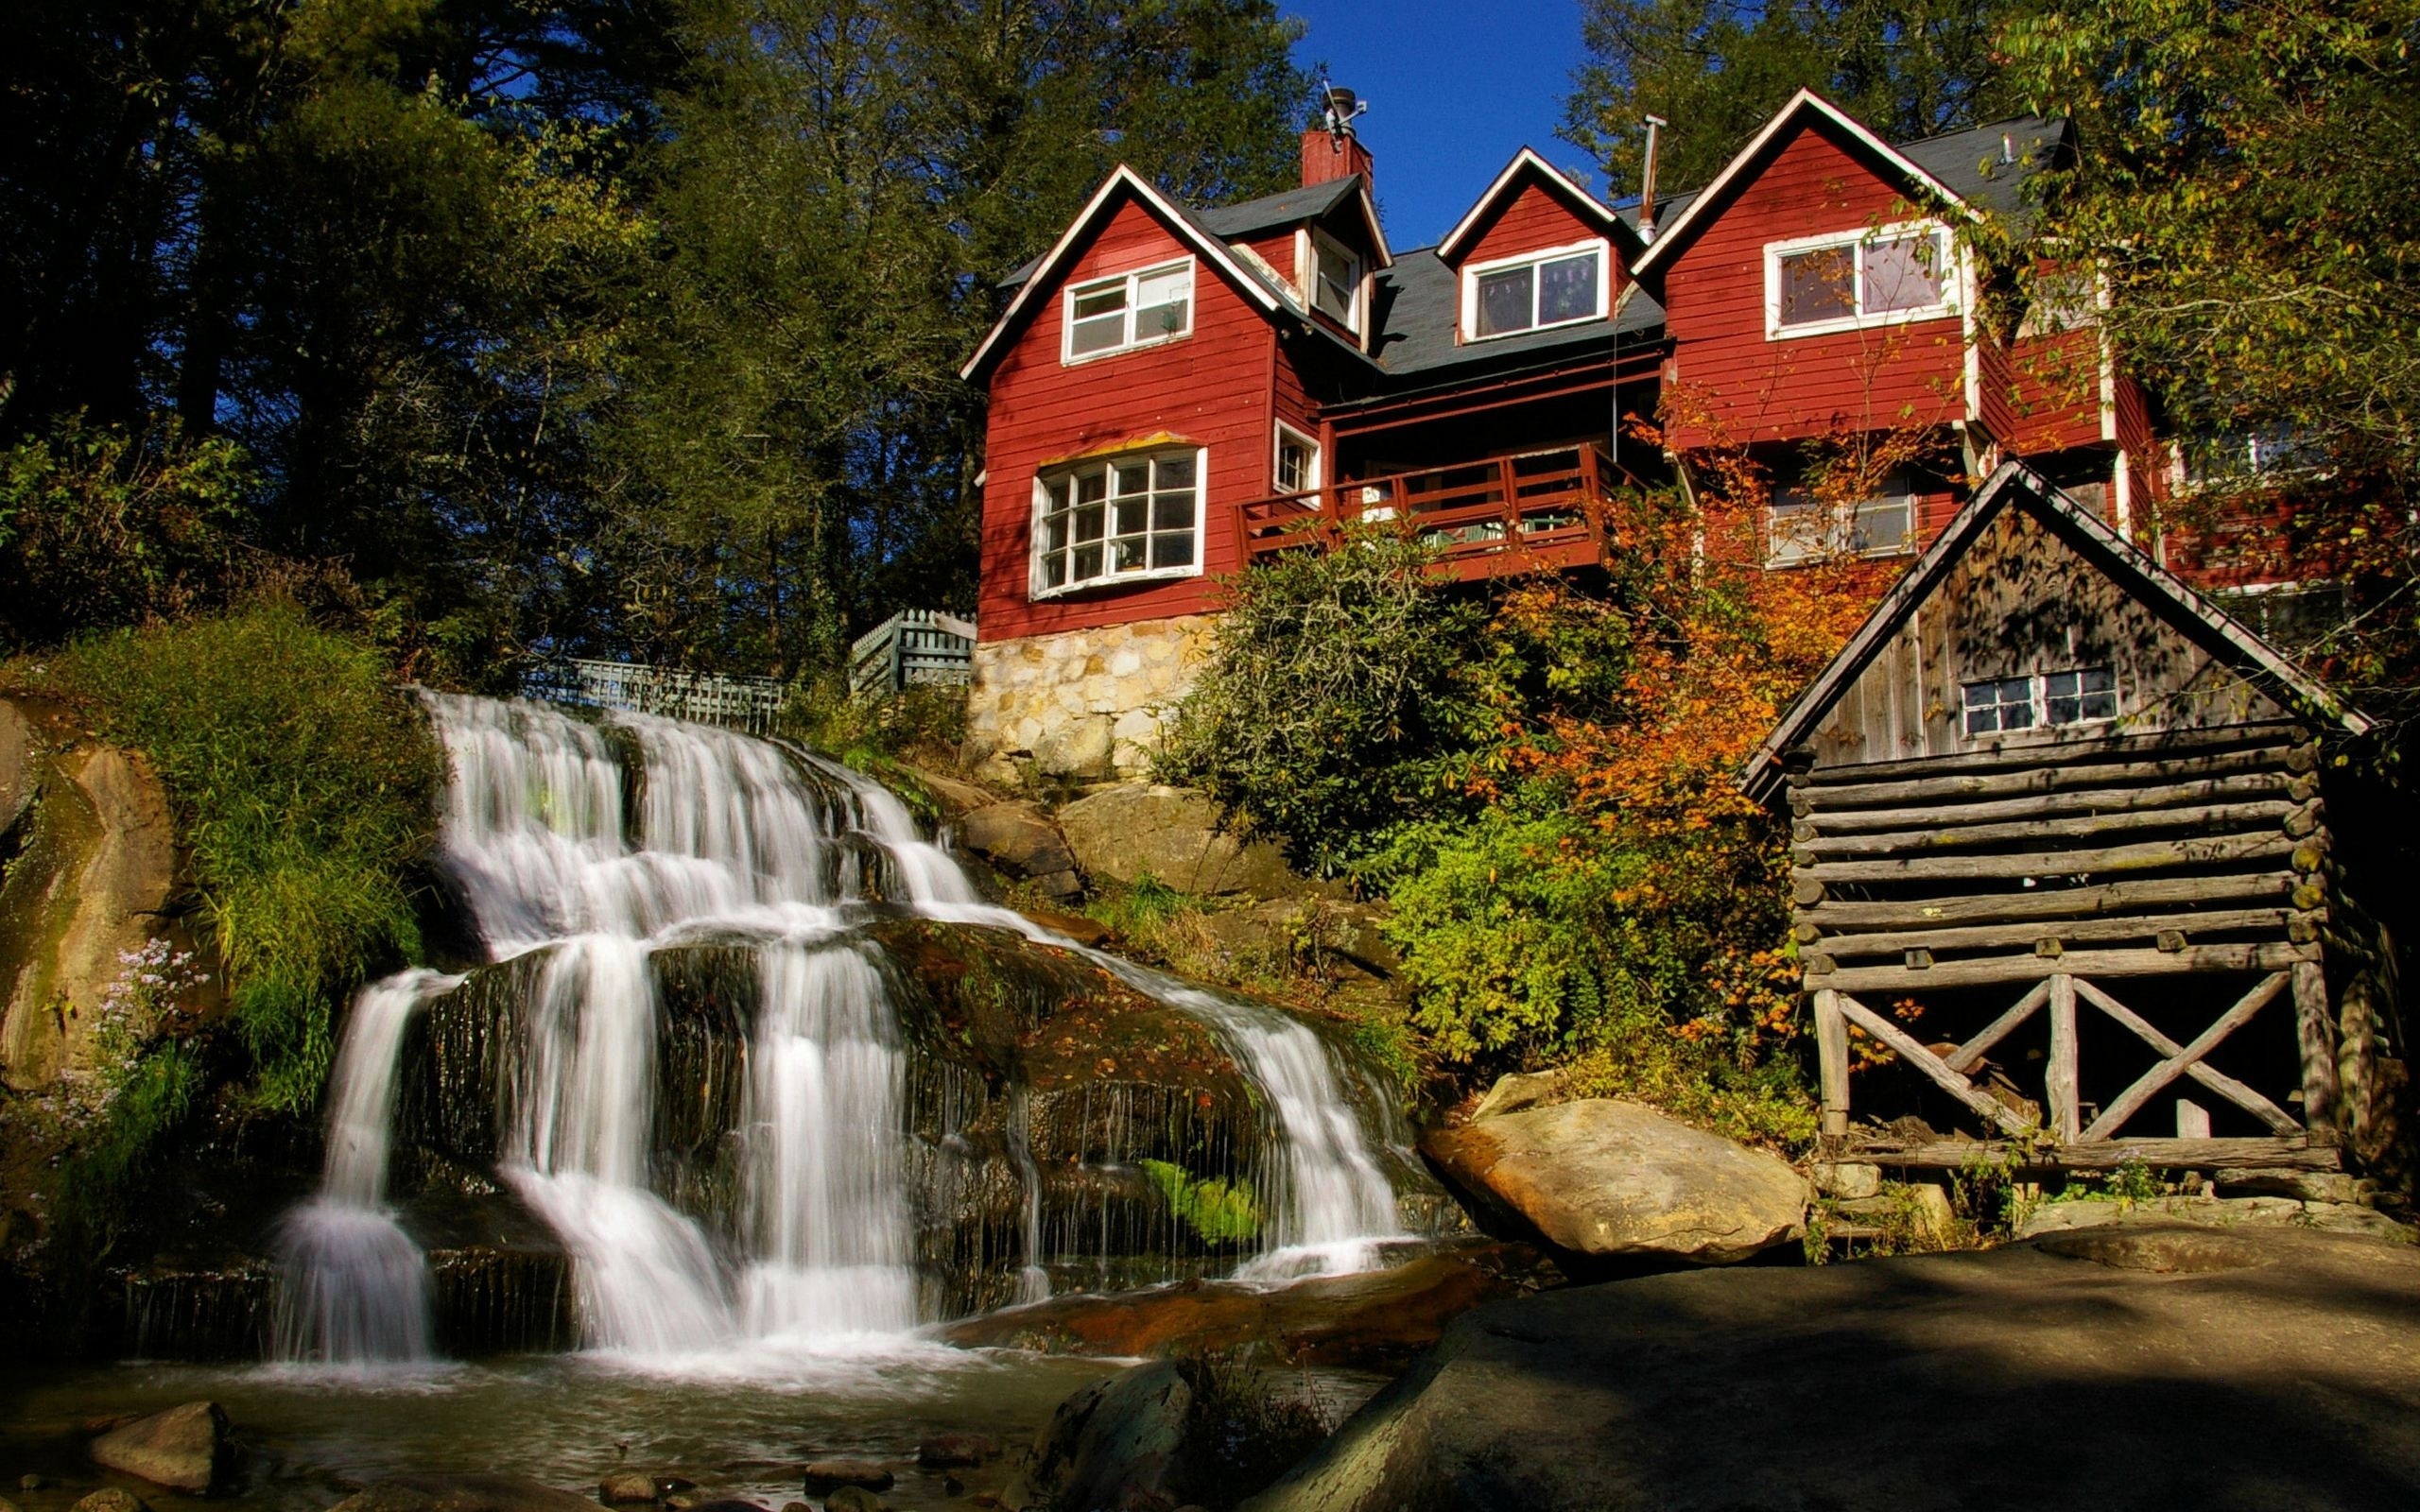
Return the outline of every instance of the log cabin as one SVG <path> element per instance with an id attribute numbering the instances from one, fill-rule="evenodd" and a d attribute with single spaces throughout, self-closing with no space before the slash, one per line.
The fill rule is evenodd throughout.
<path id="1" fill-rule="evenodd" d="M 2391 951 L 2330 829 L 2331 755 L 2370 723 L 2038 471 L 2010 461 L 1959 508 L 1838 657 L 1791 707 L 1745 768 L 1744 791 L 1789 816 L 1794 932 L 1818 1039 L 1823 1139 L 1839 1159 L 1892 1165 L 1957 1167 L 1979 1159 L 2085 1171 L 2127 1161 L 2214 1174 L 2339 1171 L 2346 1149 L 2376 1151 L 2385 1135 L 2380 1046 L 2398 1035 Z M 1897 1083 L 1863 1108 L 1851 1088 Z"/>
<path id="2" fill-rule="evenodd" d="M 987 400 L 977 624 L 969 707 L 968 758 L 994 777 L 1098 777 L 1147 767 L 1162 716 L 1187 687 L 1226 577 L 1276 552 L 1332 542 L 1348 521 L 1391 520 L 1436 546 L 1442 572 L 1462 581 L 1600 567 L 1608 549 L 1594 505 L 1624 482 L 1685 483 L 1706 448 L 1744 449 L 1773 476 L 1769 558 L 1776 571 L 1828 553 L 1912 558 L 2001 459 L 2019 456 L 2130 535 L 2165 477 L 2150 406 L 2106 351 L 2090 297 L 2039 301 L 2009 320 L 1986 313 L 2014 280 L 1980 261 L 1970 227 L 2025 228 L 2028 180 L 2076 150 L 2065 122 L 2027 117 L 1918 142 L 1888 143 L 1823 96 L 1802 91 L 1701 191 L 1610 207 L 1533 150 L 1520 150 L 1435 247 L 1396 250 L 1380 223 L 1374 162 L 1343 108 L 1303 134 L 1299 188 L 1224 207 L 1190 207 L 1124 166 L 1114 171 L 1041 257 L 1005 279 L 1006 305 L 962 370 Z M 1912 427 L 1936 441 L 1940 466 L 1910 466 L 1836 519 L 1795 488 L 1808 439 Z M 1657 446 L 1625 434 L 1624 417 L 1654 419 L 1684 390 Z"/>

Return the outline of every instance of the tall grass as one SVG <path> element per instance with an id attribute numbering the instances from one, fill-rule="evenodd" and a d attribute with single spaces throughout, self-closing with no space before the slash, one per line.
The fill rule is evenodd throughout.
<path id="1" fill-rule="evenodd" d="M 429 844 L 440 757 L 423 718 L 374 649 L 315 626 L 294 606 L 268 601 L 224 615 L 89 637 L 52 656 L 12 666 L 13 680 L 75 699 L 104 737 L 148 754 L 174 807 L 202 915 L 221 959 L 236 1028 L 252 1065 L 251 1098 L 265 1109 L 302 1113 L 316 1105 L 332 1061 L 335 1006 L 372 971 L 420 952 L 409 876 Z"/>

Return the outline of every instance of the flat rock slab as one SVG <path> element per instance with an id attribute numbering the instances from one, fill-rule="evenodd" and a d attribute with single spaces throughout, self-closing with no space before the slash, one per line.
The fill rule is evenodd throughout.
<path id="1" fill-rule="evenodd" d="M 2242 1227 L 2290 1227 L 2410 1242 L 2420 1234 L 2374 1209 L 2353 1203 L 2308 1201 L 2281 1196 L 2227 1197 L 2223 1198 L 2165 1196 L 2144 1201 L 2096 1199 L 2046 1204 L 2030 1213 L 2016 1230 L 2017 1239 L 2114 1224 L 2187 1224 L 2224 1228 Z"/>
<path id="2" fill-rule="evenodd" d="M 226 1469 L 228 1418 L 216 1402 L 196 1401 L 134 1419 L 100 1435 L 89 1443 L 86 1452 L 97 1464 L 161 1486 L 196 1495 L 206 1493 Z"/>
<path id="3" fill-rule="evenodd" d="M 1535 1253 L 1520 1246 L 1463 1246 L 1377 1273 L 1307 1280 L 1274 1289 L 1226 1282 L 1193 1282 L 1132 1293 L 1071 1296 L 963 1320 L 942 1331 L 942 1340 L 962 1348 L 1011 1348 L 1081 1356 L 1159 1358 L 1260 1344 L 1286 1365 L 1397 1369 L 1440 1337 L 1448 1322 L 1482 1302 L 1515 1296 L 1559 1280 Z"/>
<path id="4" fill-rule="evenodd" d="M 1367 1404 L 1327 1445 L 1247 1507 L 1250 1512 L 1947 1512 L 1987 1508 L 2367 1509 L 2420 1506 L 2420 1247 L 2286 1228 L 2132 1225 L 2073 1231 L 1996 1250 L 1790 1268 L 1678 1272 L 1492 1304 L 1460 1319 L 1431 1356 Z"/>
<path id="5" fill-rule="evenodd" d="M 1535 1236 L 1566 1254 L 1597 1259 L 1661 1259 L 1696 1263 L 1732 1263 L 1795 1238 L 1803 1231 L 1808 1185 L 1787 1161 L 1679 1123 L 1639 1104 L 1611 1099 L 1591 1099 L 1527 1108 L 1427 1134 L 1420 1148 L 1450 1184 L 1519 1237 Z"/>

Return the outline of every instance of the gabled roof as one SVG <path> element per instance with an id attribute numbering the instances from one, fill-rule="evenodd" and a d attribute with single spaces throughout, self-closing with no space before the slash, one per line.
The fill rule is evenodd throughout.
<path id="1" fill-rule="evenodd" d="M 2035 116 L 1903 146 L 1889 145 L 1856 118 L 1813 91 L 1802 88 L 1681 212 L 1665 224 L 1634 266 L 1641 275 L 1674 257 L 1754 180 L 1768 152 L 1796 126 L 1808 123 L 1827 124 L 1871 154 L 1884 170 L 1897 176 L 1909 190 L 1979 219 L 1985 210 L 1998 209 L 1997 178 L 1987 177 L 1977 152 L 1987 141 L 1995 157 L 2003 129 L 2015 136 L 2020 124 L 2031 124 L 2034 138 L 2048 136 L 2047 124 Z M 2018 167 L 2031 167 L 2022 156 L 2009 173 L 2011 203 Z"/>
<path id="2" fill-rule="evenodd" d="M 1358 172 L 1323 182 L 1197 213 L 1203 227 L 1229 242 L 1259 232 L 1324 219 L 1340 207 L 1351 203 L 1358 209 L 1379 268 L 1393 262 L 1365 180 Z"/>
<path id="3" fill-rule="evenodd" d="M 1474 205 L 1436 247 L 1435 256 L 1448 265 L 1455 264 L 1491 216 L 1529 183 L 1538 183 L 1608 237 L 1622 241 L 1627 265 L 1642 247 L 1634 228 L 1532 150 L 1525 145 Z"/>
<path id="4" fill-rule="evenodd" d="M 1165 224 L 1175 237 L 1230 281 L 1252 301 L 1270 314 L 1303 312 L 1291 293 L 1239 257 L 1194 213 L 1161 193 L 1123 163 L 1110 174 L 1078 215 L 1021 282 L 1012 300 L 960 370 L 961 378 L 973 380 L 986 366 L 1007 337 L 1032 314 L 1038 291 L 1045 289 L 1119 204 L 1130 199 L 1142 205 Z"/>
<path id="5" fill-rule="evenodd" d="M 1811 737 L 1817 726 L 2002 511 L 2013 507 L 2035 516 L 2080 556 L 2237 672 L 2288 704 L 2317 710 L 2353 734 L 2367 732 L 2372 723 L 2280 653 L 2108 526 L 2097 513 L 2067 496 L 2021 462 L 2004 462 L 1877 606 L 1841 652 L 1800 696 L 1745 765 L 1737 782 L 1744 792 L 1762 802 L 1782 776 L 1781 757 Z"/>

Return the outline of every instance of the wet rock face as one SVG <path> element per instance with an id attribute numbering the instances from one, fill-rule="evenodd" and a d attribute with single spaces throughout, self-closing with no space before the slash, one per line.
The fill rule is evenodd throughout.
<path id="1" fill-rule="evenodd" d="M 1806 1181 L 1784 1160 L 1678 1123 L 1638 1104 L 1593 1098 L 1480 1119 L 1464 1127 L 1433 1131 L 1423 1139 L 1422 1151 L 1451 1184 L 1500 1225 L 1523 1236 L 1534 1235 L 1564 1254 L 1598 1259 L 1658 1259 L 1707 1264 L 1735 1263 L 1801 1234 L 1809 1193 Z"/>
<path id="2" fill-rule="evenodd" d="M 1824 1508 L 1844 1512 L 1964 1507 L 2385 1508 L 2420 1503 L 2420 1248 L 2292 1228 L 2082 1230 L 1994 1250 L 1802 1267 L 1763 1266 L 1676 1273 L 1555 1292 L 1479 1309 L 1457 1322 L 1435 1351 L 1262 1497 L 1250 1512 L 1643 1512 L 1674 1508 Z"/>
<path id="3" fill-rule="evenodd" d="M 957 835 L 964 847 L 1008 878 L 1030 882 L 1045 897 L 1069 898 L 1082 891 L 1074 855 L 1057 826 L 1031 801 L 1016 800 L 991 803 L 962 815 L 957 821 Z"/>
<path id="4" fill-rule="evenodd" d="M 113 747 L 68 740 L 14 701 L 0 700 L 0 850 L 12 859 L 0 891 L 0 984 L 7 995 L 0 1017 L 0 1078 L 23 1091 L 94 1070 L 99 1004 L 126 969 L 120 956 L 142 949 L 169 912 L 178 886 L 174 831 L 164 790 L 145 757 Z"/>
<path id="5" fill-rule="evenodd" d="M 1176 1365 L 1164 1363 L 1134 1368 L 1086 1385 L 1063 1401 L 1035 1440 L 1029 1464 L 1004 1499 L 1009 1506 L 1077 1509 L 1175 1505 L 1174 1486 L 1194 1404 L 1192 1392 Z"/>
<path id="6" fill-rule="evenodd" d="M 205 1494 L 227 1469 L 229 1423 L 225 1414 L 214 1401 L 195 1401 L 123 1424 L 93 1439 L 86 1452 L 95 1463 L 166 1488 L 195 1495 Z"/>

